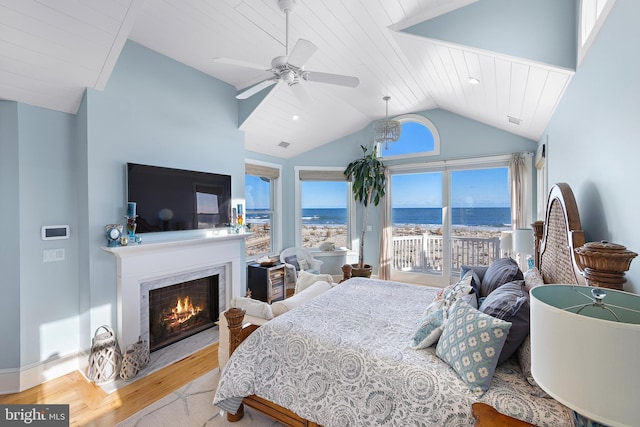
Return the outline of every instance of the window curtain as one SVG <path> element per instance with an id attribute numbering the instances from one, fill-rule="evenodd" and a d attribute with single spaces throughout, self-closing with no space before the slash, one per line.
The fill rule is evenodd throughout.
<path id="1" fill-rule="evenodd" d="M 526 201 L 526 193 L 525 176 L 526 168 L 524 155 L 520 153 L 515 153 L 511 158 L 509 163 L 511 204 L 512 228 L 516 229 L 521 228 L 527 228 Z"/>
<path id="2" fill-rule="evenodd" d="M 392 220 L 391 203 L 389 195 L 391 194 L 391 182 L 389 169 L 386 167 L 384 172 L 386 181 L 386 194 L 381 203 L 382 207 L 381 222 L 380 256 L 379 261 L 379 266 L 378 277 L 382 280 L 391 280 L 391 265 L 393 253 L 392 228 Z"/>
<path id="3" fill-rule="evenodd" d="M 546 150 L 546 144 L 541 144 L 536 151 L 535 161 L 537 185 L 537 219 L 545 221 L 546 207 L 546 201 L 548 189 L 547 176 L 546 159 L 547 155 Z"/>

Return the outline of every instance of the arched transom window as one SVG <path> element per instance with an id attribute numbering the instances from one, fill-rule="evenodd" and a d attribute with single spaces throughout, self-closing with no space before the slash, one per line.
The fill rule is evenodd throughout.
<path id="1" fill-rule="evenodd" d="M 398 141 L 380 144 L 378 148 L 378 156 L 384 158 L 397 158 L 439 155 L 440 151 L 440 138 L 437 130 L 434 124 L 429 120 L 421 115 L 413 114 L 408 114 L 394 118 L 402 123 L 402 128 L 401 135 Z"/>

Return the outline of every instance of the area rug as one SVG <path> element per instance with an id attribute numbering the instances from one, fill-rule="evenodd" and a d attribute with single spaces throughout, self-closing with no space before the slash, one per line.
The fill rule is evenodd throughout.
<path id="1" fill-rule="evenodd" d="M 213 427 L 233 426 L 238 427 L 282 427 L 283 425 L 248 407 L 245 407 L 245 415 L 241 421 L 234 423 L 229 423 L 226 419 L 226 415 L 222 414 L 212 403 L 219 379 L 219 369 L 216 369 L 198 378 L 151 405 L 143 409 L 117 425 L 117 427 L 173 427 L 177 426 L 186 427 L 196 426 Z"/>

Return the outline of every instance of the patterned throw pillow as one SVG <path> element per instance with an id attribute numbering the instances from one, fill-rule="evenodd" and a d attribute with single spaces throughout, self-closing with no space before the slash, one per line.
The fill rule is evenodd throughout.
<path id="1" fill-rule="evenodd" d="M 444 318 L 443 316 L 444 310 L 440 310 L 432 311 L 421 319 L 418 323 L 418 328 L 410 343 L 410 347 L 414 349 L 424 349 L 436 343 L 442 333 L 444 322 Z"/>
<path id="2" fill-rule="evenodd" d="M 424 316 L 428 315 L 430 313 L 442 309 L 448 310 L 451 305 L 459 298 L 462 298 L 467 296 L 474 291 L 471 285 L 472 276 L 467 276 L 456 283 L 446 287 L 439 291 L 435 298 L 429 305 L 425 311 Z M 472 303 L 469 298 L 469 303 L 471 304 L 475 303 L 477 308 L 477 301 L 473 302 Z"/>
<path id="3" fill-rule="evenodd" d="M 499 357 L 512 323 L 494 318 L 475 309 L 461 299 L 454 302 L 449 313 L 450 317 L 446 320 L 443 332 L 436 348 L 436 354 L 457 372 L 460 377 L 478 397 L 482 396 L 489 388 Z"/>
<path id="4" fill-rule="evenodd" d="M 516 280 L 523 280 L 523 275 L 516 262 L 516 261 L 511 258 L 507 257 L 496 260 L 492 263 L 487 270 L 482 280 L 479 291 L 479 298 L 488 296 L 491 292 L 506 283 Z"/>

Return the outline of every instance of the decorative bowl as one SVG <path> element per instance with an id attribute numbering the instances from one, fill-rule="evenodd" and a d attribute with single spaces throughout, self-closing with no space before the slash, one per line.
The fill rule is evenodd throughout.
<path id="1" fill-rule="evenodd" d="M 268 267 L 275 265 L 278 261 L 278 259 L 274 258 L 270 258 L 266 259 L 262 258 L 257 260 L 260 266 L 267 267 Z"/>

